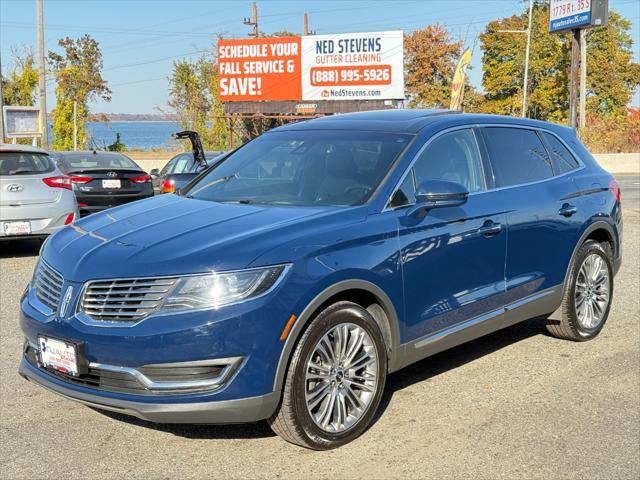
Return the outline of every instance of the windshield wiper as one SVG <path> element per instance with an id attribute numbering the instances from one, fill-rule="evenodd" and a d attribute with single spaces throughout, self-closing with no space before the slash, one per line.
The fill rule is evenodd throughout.
<path id="1" fill-rule="evenodd" d="M 43 173 L 43 172 L 35 170 L 17 170 L 15 171 L 10 171 L 9 174 L 10 175 L 33 174 Z"/>
<path id="2" fill-rule="evenodd" d="M 235 173 L 234 175 L 230 175 L 223 177 L 220 178 L 209 183 L 186 195 L 187 198 L 194 198 L 193 196 L 199 192 L 214 185 L 221 183 L 225 183 L 236 177 Z"/>

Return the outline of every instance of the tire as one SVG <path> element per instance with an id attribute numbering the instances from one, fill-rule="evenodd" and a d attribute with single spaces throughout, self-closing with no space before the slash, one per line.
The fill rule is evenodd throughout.
<path id="1" fill-rule="evenodd" d="M 601 244 L 593 240 L 588 240 L 580 247 L 570 268 L 561 306 L 559 310 L 560 319 L 546 319 L 546 329 L 553 337 L 575 341 L 587 341 L 596 337 L 604 326 L 608 317 L 613 297 L 613 271 L 611 257 L 611 247 L 607 244 Z M 596 265 L 600 265 L 598 272 L 606 274 L 606 278 L 598 277 L 598 282 L 592 279 L 587 281 L 588 288 L 583 287 L 586 273 L 589 272 L 589 261 L 594 261 Z M 589 305 L 592 305 L 591 310 L 595 316 L 589 322 Z M 606 304 L 600 301 L 606 291 Z"/>
<path id="2" fill-rule="evenodd" d="M 369 425 L 379 405 L 385 385 L 387 372 L 387 359 L 385 343 L 379 327 L 369 312 L 355 303 L 341 301 L 330 306 L 315 317 L 301 336 L 292 355 L 285 379 L 281 402 L 276 411 L 268 421 L 273 431 L 290 443 L 316 450 L 326 450 L 336 448 L 357 438 Z M 326 345 L 344 345 L 346 350 L 343 355 L 327 352 Z M 373 354 L 376 362 L 370 361 Z M 342 360 L 331 360 L 331 356 Z M 358 401 L 363 408 L 357 407 Z"/>

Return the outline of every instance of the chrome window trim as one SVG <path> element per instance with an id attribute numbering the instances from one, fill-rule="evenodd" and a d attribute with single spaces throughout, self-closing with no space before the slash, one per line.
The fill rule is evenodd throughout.
<path id="1" fill-rule="evenodd" d="M 179 315 L 188 313 L 219 309 L 240 304 L 248 301 L 252 301 L 268 295 L 278 287 L 286 277 L 292 266 L 291 262 L 286 264 L 268 265 L 243 269 L 227 270 L 221 271 L 186 274 L 156 276 L 152 277 L 133 277 L 94 279 L 89 280 L 84 283 L 79 296 L 77 298 L 74 317 L 83 324 L 90 326 L 109 328 L 130 328 L 138 325 L 142 322 L 151 318 L 169 315 Z M 89 284 L 93 282 L 115 281 L 128 280 L 153 280 L 169 278 L 178 278 L 176 279 L 214 274 L 225 274 L 260 270 L 275 267 L 283 267 L 283 271 L 271 287 L 257 296 L 216 307 L 210 307 L 177 311 L 154 311 L 140 320 L 131 322 L 121 321 L 95 320 L 91 318 L 81 309 L 82 299 Z M 173 289 L 166 294 L 170 295 Z"/>
<path id="2" fill-rule="evenodd" d="M 578 167 L 565 173 L 540 180 L 519 184 L 501 187 L 497 187 L 476 192 L 470 193 L 469 196 L 484 194 L 514 188 L 533 185 L 553 180 L 583 170 L 586 166 L 578 154 L 559 136 L 554 132 L 545 128 L 526 125 L 491 123 L 483 124 L 477 124 L 473 124 L 454 126 L 441 131 L 430 137 L 415 155 L 411 162 L 395 186 L 385 205 L 381 213 L 403 209 L 415 205 L 415 202 L 397 207 L 388 207 L 394 195 L 403 183 L 405 178 L 413 168 L 415 163 L 427 147 L 436 139 L 442 135 L 458 130 L 465 129 L 496 128 L 494 127 L 509 128 L 516 128 L 530 130 L 536 132 L 541 131 L 553 135 L 564 145 L 577 161 L 579 165 Z M 485 178 L 485 186 L 486 184 L 486 172 L 484 172 Z M 547 148 L 543 141 L 543 147 Z"/>

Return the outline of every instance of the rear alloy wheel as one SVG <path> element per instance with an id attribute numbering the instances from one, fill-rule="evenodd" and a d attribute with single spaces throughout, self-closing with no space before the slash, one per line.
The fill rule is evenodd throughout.
<path id="1" fill-rule="evenodd" d="M 576 341 L 585 341 L 596 337 L 602 329 L 608 317 L 613 293 L 613 271 L 610 256 L 610 248 L 590 239 L 582 245 L 576 255 L 568 276 L 568 284 L 565 289 L 562 305 L 559 312 L 560 319 L 547 319 L 547 330 L 555 337 Z"/>
<path id="2" fill-rule="evenodd" d="M 384 340 L 377 324 L 367 310 L 351 302 L 339 302 L 322 311 L 311 323 L 300 339 L 294 351 L 285 382 L 282 401 L 277 411 L 269 421 L 273 430 L 288 441 L 309 448 L 320 450 L 335 448 L 356 438 L 365 430 L 375 413 L 382 395 L 386 378 L 387 362 Z"/>

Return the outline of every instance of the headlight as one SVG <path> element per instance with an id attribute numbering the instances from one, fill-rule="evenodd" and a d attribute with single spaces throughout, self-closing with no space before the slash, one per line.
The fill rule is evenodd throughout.
<path id="1" fill-rule="evenodd" d="M 259 297 L 272 289 L 284 275 L 287 265 L 250 269 L 232 272 L 206 274 L 180 278 L 170 294 L 164 302 L 160 310 L 173 312 L 178 311 L 196 309 L 215 308 L 240 302 Z"/>

